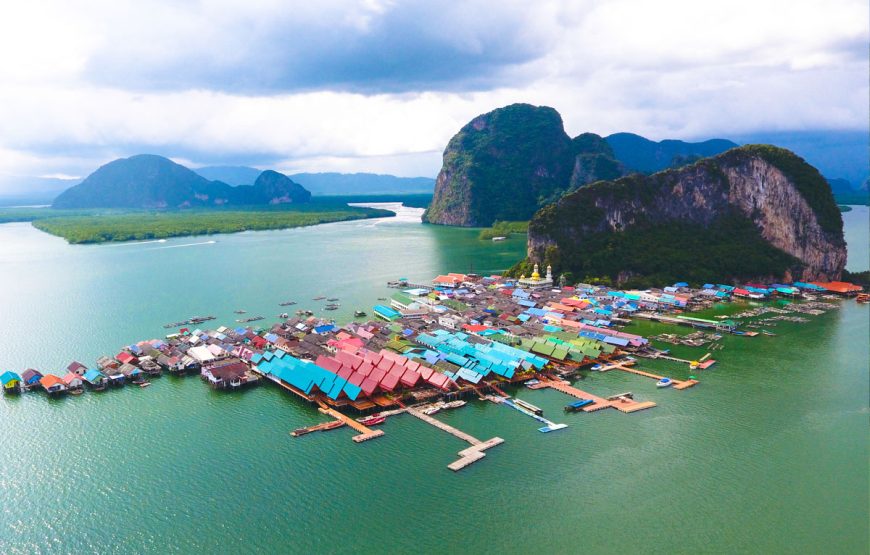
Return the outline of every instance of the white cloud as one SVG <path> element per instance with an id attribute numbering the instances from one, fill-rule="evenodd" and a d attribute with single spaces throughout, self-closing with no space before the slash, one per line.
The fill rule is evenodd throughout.
<path id="1" fill-rule="evenodd" d="M 409 175 L 435 175 L 447 140 L 473 116 L 512 102 L 547 104 L 561 111 L 569 133 L 633 131 L 655 138 L 699 138 L 763 130 L 867 127 L 868 118 L 868 7 L 865 1 L 840 0 L 822 3 L 806 0 L 711 3 L 694 1 L 480 2 L 429 4 L 371 0 L 289 3 L 277 0 L 184 2 L 113 1 L 16 3 L 4 8 L 0 33 L 0 173 L 22 175 L 85 174 L 111 158 L 152 151 L 194 164 L 229 162 L 269 165 L 292 171 L 385 171 Z M 309 84 L 301 90 L 272 77 L 286 68 L 303 75 L 306 56 L 349 76 L 343 86 Z M 406 29 L 396 24 L 417 13 L 430 18 Z M 396 90 L 395 83 L 407 79 L 417 84 L 411 91 Z M 268 83 L 266 88 L 245 89 L 249 83 Z M 366 92 L 352 92 L 355 78 Z"/>

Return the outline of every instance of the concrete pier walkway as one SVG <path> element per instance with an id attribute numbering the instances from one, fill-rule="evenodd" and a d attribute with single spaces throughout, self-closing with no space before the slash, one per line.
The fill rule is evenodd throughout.
<path id="1" fill-rule="evenodd" d="M 485 457 L 484 451 L 488 449 L 504 442 L 503 438 L 495 437 L 485 441 L 482 441 L 456 428 L 425 414 L 416 408 L 408 407 L 406 410 L 407 413 L 456 437 L 470 444 L 470 447 L 458 452 L 459 459 L 448 465 L 449 470 L 457 471 Z"/>

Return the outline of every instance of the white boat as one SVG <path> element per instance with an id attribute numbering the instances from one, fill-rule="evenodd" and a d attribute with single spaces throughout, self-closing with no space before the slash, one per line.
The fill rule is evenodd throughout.
<path id="1" fill-rule="evenodd" d="M 467 401 L 461 400 L 457 400 L 453 401 L 447 402 L 442 405 L 442 409 L 450 409 L 459 408 L 465 405 Z"/>
<path id="2" fill-rule="evenodd" d="M 664 388 L 669 387 L 673 385 L 673 381 L 669 378 L 665 377 L 663 377 L 656 383 L 656 387 L 660 388 Z"/>
<path id="3" fill-rule="evenodd" d="M 492 240 L 494 242 L 504 241 L 508 238 L 504 236 L 495 236 L 497 237 L 493 237 Z"/>
<path id="4" fill-rule="evenodd" d="M 437 414 L 441 409 L 441 407 L 437 405 L 433 405 L 426 408 L 421 411 L 423 414 L 431 416 Z"/>

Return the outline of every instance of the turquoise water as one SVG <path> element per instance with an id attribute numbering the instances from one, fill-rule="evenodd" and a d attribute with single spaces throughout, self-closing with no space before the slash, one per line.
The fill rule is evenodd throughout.
<path id="1" fill-rule="evenodd" d="M 517 395 L 543 408 L 547 417 L 570 426 L 551 435 L 537 432 L 538 423 L 507 408 L 478 402 L 438 417 L 482 439 L 498 435 L 506 440 L 482 461 L 454 475 L 446 466 L 466 444 L 405 415 L 386 422 L 384 437 L 357 446 L 346 429 L 293 439 L 288 431 L 323 419 L 315 410 L 269 386 L 230 395 L 209 390 L 198 379 L 162 377 L 149 389 L 130 388 L 55 400 L 36 394 L 0 400 L 0 553 L 383 552 L 637 552 L 866 553 L 868 548 L 868 308 L 849 301 L 807 325 L 779 324 L 776 337 L 725 337 L 716 368 L 700 374 L 701 385 L 685 391 L 657 390 L 652 380 L 621 373 L 593 374 L 579 387 L 605 395 L 629 390 L 659 406 L 630 416 L 612 410 L 572 416 L 561 413 L 569 399 L 556 392 L 519 390 Z M 297 299 L 304 308 L 316 294 L 340 296 L 346 314 L 390 293 L 382 284 L 397 277 L 423 278 L 449 270 L 495 271 L 510 265 L 523 251 L 522 238 L 500 243 L 479 242 L 474 231 L 425 226 L 408 221 L 342 223 L 281 232 L 262 232 L 134 245 L 73 247 L 22 224 L 0 225 L 0 367 L 55 369 L 75 358 L 88 362 L 132 340 L 163 335 L 163 323 L 206 312 L 230 323 L 238 307 L 273 319 L 282 300 Z M 866 223 L 845 216 L 850 247 L 866 242 Z M 688 374 L 684 366 L 649 362 L 643 365 L 680 379 Z M 636 332 L 675 331 L 655 324 L 637 324 Z M 705 351 L 683 347 L 677 355 L 701 354 Z"/>

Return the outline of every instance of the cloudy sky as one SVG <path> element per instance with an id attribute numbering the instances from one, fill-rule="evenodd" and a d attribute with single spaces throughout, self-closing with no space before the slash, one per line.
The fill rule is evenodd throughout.
<path id="1" fill-rule="evenodd" d="M 561 111 L 568 133 L 632 131 L 653 138 L 696 139 L 764 131 L 835 129 L 860 130 L 868 127 L 868 5 L 866 0 L 731 0 L 722 3 L 693 0 L 520 1 L 262 0 L 31 0 L 5 4 L 0 24 L 0 175 L 85 175 L 110 159 L 142 152 L 162 154 L 191 165 L 241 164 L 295 171 L 364 171 L 435 176 L 446 141 L 466 122 L 476 115 L 513 102 L 547 104 Z"/>

